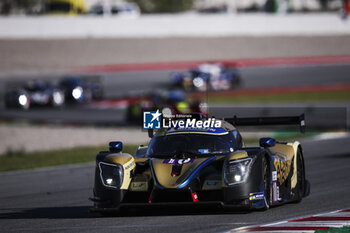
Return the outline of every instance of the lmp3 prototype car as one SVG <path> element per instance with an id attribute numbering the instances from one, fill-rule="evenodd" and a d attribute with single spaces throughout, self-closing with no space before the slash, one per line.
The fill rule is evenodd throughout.
<path id="1" fill-rule="evenodd" d="M 26 110 L 33 106 L 44 106 L 61 107 L 65 104 L 65 100 L 64 91 L 57 87 L 55 87 L 49 83 L 42 81 L 38 80 L 34 80 L 28 82 L 21 86 L 13 87 L 9 87 L 5 95 L 5 106 L 8 108 L 18 108 Z"/>
<path id="2" fill-rule="evenodd" d="M 76 76 L 67 76 L 60 81 L 59 86 L 62 90 L 64 90 L 66 100 L 71 103 L 88 103 L 94 100 L 102 99 L 103 97 L 103 90 L 102 85 L 98 77 L 92 77 L 91 80 L 87 78 L 83 78 Z"/>
<path id="3" fill-rule="evenodd" d="M 295 117 L 234 118 L 215 120 L 215 124 L 204 124 L 213 118 L 197 117 L 196 122 L 203 122 L 195 125 L 193 119 L 187 119 L 191 127 L 180 127 L 185 123 L 178 123 L 182 120 L 173 121 L 170 127 L 157 130 L 154 135 L 153 130 L 149 130 L 149 136 L 152 138 L 148 146 L 140 146 L 134 156 L 122 152 L 122 142 L 109 142 L 109 151 L 97 153 L 94 187 L 93 191 L 94 197 L 90 198 L 94 203 L 93 212 L 108 213 L 120 210 L 123 206 L 130 206 L 197 205 L 212 205 L 231 208 L 263 209 L 289 202 L 298 202 L 310 193 L 310 185 L 305 176 L 303 151 L 300 142 L 279 142 L 272 138 L 260 138 L 260 147 L 247 147 L 235 126 L 246 125 L 261 125 L 300 124 L 301 129 L 305 129 L 303 115 Z"/>
<path id="4" fill-rule="evenodd" d="M 190 113 L 195 112 L 206 114 L 207 105 L 197 100 L 189 101 L 186 96 L 184 92 L 180 90 L 170 90 L 172 91 L 153 92 L 141 98 L 135 100 L 130 103 L 127 109 L 126 119 L 130 123 L 138 123 L 142 121 L 143 113 L 145 111 L 154 111 L 157 109 L 162 109 L 163 114 L 174 115 L 178 115 Z"/>
<path id="5" fill-rule="evenodd" d="M 227 90 L 238 86 L 241 82 L 241 75 L 239 71 L 236 67 L 230 66 L 230 67 L 220 63 L 203 63 L 194 68 L 191 69 L 187 72 L 174 72 L 170 75 L 172 86 L 181 88 L 187 91 L 197 91 L 220 90 Z"/>

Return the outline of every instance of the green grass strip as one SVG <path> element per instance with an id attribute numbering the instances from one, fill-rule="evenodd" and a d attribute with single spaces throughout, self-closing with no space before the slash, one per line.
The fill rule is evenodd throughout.
<path id="1" fill-rule="evenodd" d="M 328 230 L 316 230 L 315 233 L 349 233 L 350 231 L 350 226 L 345 226 L 341 228 L 330 227 Z"/>
<path id="2" fill-rule="evenodd" d="M 9 151 L 4 155 L 0 156 L 0 172 L 18 170 L 38 168 L 45 167 L 61 165 L 82 163 L 94 161 L 96 155 L 99 151 L 103 151 L 108 150 L 108 146 L 85 147 L 69 149 L 56 150 L 44 152 L 35 152 L 27 153 L 20 151 Z M 130 153 L 128 154 L 134 155 L 138 145 L 124 145 L 123 152 Z"/>

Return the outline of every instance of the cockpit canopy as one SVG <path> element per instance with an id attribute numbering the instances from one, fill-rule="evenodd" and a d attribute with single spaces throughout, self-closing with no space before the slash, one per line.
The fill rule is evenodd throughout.
<path id="1" fill-rule="evenodd" d="M 149 145 L 148 150 L 146 155 L 149 157 L 164 158 L 174 158 L 179 157 L 183 158 L 194 157 L 204 157 L 231 153 L 237 149 L 242 147 L 242 140 L 241 136 L 237 130 L 229 131 L 226 134 L 217 135 L 209 134 L 192 133 L 170 134 L 160 135 L 153 137 Z"/>

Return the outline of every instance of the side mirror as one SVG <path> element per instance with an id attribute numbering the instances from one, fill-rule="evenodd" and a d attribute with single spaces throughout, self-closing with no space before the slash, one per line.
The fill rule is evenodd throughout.
<path id="1" fill-rule="evenodd" d="M 111 141 L 113 142 L 109 142 L 109 151 L 112 152 L 118 152 L 122 151 L 123 147 L 123 143 L 120 141 Z"/>
<path id="2" fill-rule="evenodd" d="M 260 138 L 259 143 L 261 148 L 262 147 L 271 147 L 275 146 L 276 142 L 275 138 L 269 137 L 263 137 L 265 138 Z"/>

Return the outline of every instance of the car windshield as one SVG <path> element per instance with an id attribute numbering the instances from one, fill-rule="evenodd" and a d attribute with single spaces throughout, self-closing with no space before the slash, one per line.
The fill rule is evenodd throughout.
<path id="1" fill-rule="evenodd" d="M 25 87 L 26 90 L 32 92 L 42 92 L 48 89 L 49 87 L 48 85 L 43 82 L 36 82 L 32 83 L 28 83 Z"/>
<path id="2" fill-rule="evenodd" d="M 180 134 L 174 135 L 158 136 L 154 137 L 151 141 L 147 152 L 147 156 L 152 157 L 160 158 L 195 157 L 199 157 L 212 156 L 218 154 L 225 154 L 233 152 L 238 146 L 238 144 L 231 133 L 224 135 L 217 135 L 195 134 Z"/>

